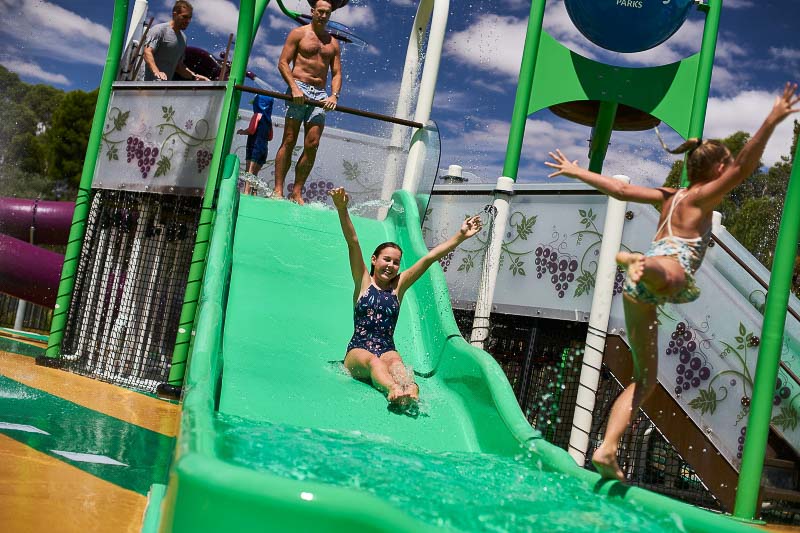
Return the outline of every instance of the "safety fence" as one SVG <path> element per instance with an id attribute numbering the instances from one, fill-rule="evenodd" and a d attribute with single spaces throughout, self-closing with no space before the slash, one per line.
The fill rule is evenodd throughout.
<path id="1" fill-rule="evenodd" d="M 33 304 L 29 302 L 25 304 L 22 326 L 23 331 L 45 334 L 49 333 L 52 316 L 52 310 L 46 307 Z M 17 312 L 20 300 L 12 296 L 4 294 L 0 294 L 0 327 L 11 328 L 15 327 Z"/>
<path id="2" fill-rule="evenodd" d="M 579 382 L 587 324 L 583 323 L 519 316 L 494 314 L 486 347 L 506 373 L 522 409 L 531 425 L 541 432 L 546 440 L 566 450 L 568 446 Z M 695 505 L 721 511 L 720 505 L 692 468 L 680 455 L 643 411 L 639 410 L 638 416 L 621 441 L 619 462 L 626 475 L 626 482 Z M 612 403 L 622 390 L 621 385 L 605 367 L 600 380 L 590 436 L 590 446 L 585 467 L 592 469 L 591 454 L 600 444 Z M 456 310 L 456 317 L 463 336 L 468 339 L 472 321 L 472 311 Z"/>
<path id="3" fill-rule="evenodd" d="M 200 198 L 108 190 L 96 190 L 93 195 L 86 235 L 80 257 L 59 363 L 62 368 L 99 379 L 151 392 L 167 378 L 176 336 L 178 320 L 186 286 L 186 277 L 195 241 L 200 210 Z"/>

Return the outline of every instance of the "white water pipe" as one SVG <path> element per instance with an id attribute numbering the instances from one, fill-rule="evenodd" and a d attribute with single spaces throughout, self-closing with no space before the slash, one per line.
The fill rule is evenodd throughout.
<path id="1" fill-rule="evenodd" d="M 126 80 L 132 80 L 136 78 L 136 73 L 130 72 L 126 69 L 133 63 L 134 44 L 140 42 L 143 34 L 144 21 L 148 11 L 148 0 L 136 0 L 132 11 L 127 33 L 124 43 L 122 58 L 120 65 L 120 77 L 117 79 Z"/>
<path id="2" fill-rule="evenodd" d="M 142 26 L 148 11 L 148 0 L 136 0 L 134 4 L 128 29 L 124 44 L 123 51 L 128 51 L 131 46 L 132 40 L 140 38 L 143 31 Z"/>
<path id="3" fill-rule="evenodd" d="M 429 23 L 434 3 L 430 0 L 423 0 L 419 5 L 413 22 L 408 44 L 402 75 L 399 94 L 394 116 L 409 119 L 411 114 L 411 107 L 414 97 L 416 81 L 420 70 L 420 52 L 426 29 Z M 385 170 L 381 199 L 387 201 L 391 198 L 398 180 L 400 156 L 402 151 L 407 127 L 396 124 L 393 126 L 389 143 L 390 151 Z M 379 219 L 385 217 L 388 208 L 381 208 Z"/>
<path id="4" fill-rule="evenodd" d="M 425 124 L 429 121 L 433 104 L 438 76 L 449 11 L 449 0 L 423 0 L 422 4 L 426 2 L 434 3 L 425 61 L 420 84 L 414 121 Z M 402 188 L 415 196 L 426 157 L 427 134 L 419 135 L 419 130 L 412 140 L 404 175 Z"/>
<path id="5" fill-rule="evenodd" d="M 621 246 L 627 202 L 608 197 L 607 207 L 601 243 L 583 360 L 580 376 L 568 451 L 580 467 L 584 466 L 589 445 L 589 438 L 603 358 L 617 267 L 615 258 Z M 613 178 L 629 183 L 630 178 L 616 174 Z"/>
<path id="6" fill-rule="evenodd" d="M 482 349 L 489 334 L 490 315 L 502 251 L 502 245 L 508 221 L 510 210 L 510 199 L 514 189 L 514 180 L 508 177 L 499 177 L 495 188 L 493 204 L 494 212 L 494 221 L 492 225 L 489 246 L 484 260 L 470 339 L 470 344 Z"/>

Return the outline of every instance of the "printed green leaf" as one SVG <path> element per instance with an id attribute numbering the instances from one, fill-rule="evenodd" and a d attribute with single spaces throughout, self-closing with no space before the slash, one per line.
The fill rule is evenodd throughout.
<path id="1" fill-rule="evenodd" d="M 798 425 L 798 411 L 792 406 L 783 406 L 779 414 L 772 418 L 771 423 L 779 428 L 783 431 L 791 430 L 792 431 L 796 429 Z"/>
<path id="2" fill-rule="evenodd" d="M 577 279 L 577 284 L 574 295 L 576 298 L 584 294 L 588 294 L 595 285 L 595 280 L 594 276 L 591 272 L 583 270 L 581 274 Z"/>
<path id="3" fill-rule="evenodd" d="M 114 126 L 114 130 L 121 131 L 125 126 L 130 115 L 130 111 L 126 111 L 126 112 L 118 114 L 113 120 Z"/>
<path id="4" fill-rule="evenodd" d="M 519 235 L 523 240 L 527 240 L 527 238 L 532 232 L 537 220 L 537 216 L 535 215 L 527 218 L 523 215 L 521 222 L 516 225 L 517 231 Z"/>
<path id="5" fill-rule="evenodd" d="M 457 270 L 460 271 L 468 272 L 474 267 L 474 263 L 472 257 L 473 256 L 467 255 L 466 257 L 462 258 L 462 263 Z"/>
<path id="6" fill-rule="evenodd" d="M 159 177 L 167 174 L 171 167 L 171 162 L 166 156 L 162 156 L 156 163 L 156 171 L 153 177 Z"/>
<path id="7" fill-rule="evenodd" d="M 697 410 L 700 410 L 701 414 L 706 414 L 707 412 L 713 415 L 716 409 L 717 404 L 716 391 L 713 389 L 699 390 L 699 396 L 689 402 L 690 407 Z"/>

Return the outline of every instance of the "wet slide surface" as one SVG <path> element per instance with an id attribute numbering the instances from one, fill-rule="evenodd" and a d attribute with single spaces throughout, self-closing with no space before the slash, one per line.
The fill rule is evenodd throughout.
<path id="1" fill-rule="evenodd" d="M 338 524 L 362 518 L 356 509 L 366 510 L 378 498 L 412 521 L 406 522 L 387 517 L 385 527 L 372 523 L 376 530 L 432 527 L 466 531 L 502 530 L 595 531 L 626 529 L 649 531 L 707 530 L 728 531 L 748 530 L 746 526 L 641 491 L 610 483 L 596 483 L 596 476 L 576 468 L 566 454 L 538 438 L 522 416 L 506 378 L 490 356 L 467 345 L 458 335 L 441 271 L 422 278 L 404 297 L 395 341 L 406 362 L 417 371 L 422 404 L 416 417 L 389 411 L 385 398 L 369 385 L 355 381 L 344 372 L 341 361 L 352 330 L 352 285 L 346 249 L 335 211 L 311 206 L 301 208 L 288 202 L 242 197 L 237 214 L 222 340 L 223 367 L 214 422 L 214 450 L 218 459 L 262 476 L 266 487 L 275 476 L 308 485 L 299 499 L 313 501 L 320 486 L 344 488 L 344 499 L 353 507 L 334 513 Z M 366 260 L 379 243 L 393 239 L 404 247 L 403 269 L 424 252 L 413 199 L 397 197 L 385 223 L 353 217 Z M 276 507 L 292 514 L 291 506 L 274 500 L 268 507 L 277 528 L 281 522 Z M 324 530 L 343 530 L 322 518 L 317 524 Z M 687 514 L 678 517 L 674 505 Z"/>
<path id="2" fill-rule="evenodd" d="M 335 211 L 310 208 L 300 210 L 287 202 L 250 201 L 243 197 L 236 228 L 232 274 L 224 332 L 225 358 L 220 413 L 252 419 L 310 427 L 360 431 L 385 436 L 399 443 L 412 443 L 434 451 L 475 451 L 480 448 L 462 402 L 437 379 L 419 379 L 422 402 L 420 416 L 414 418 L 390 411 L 384 397 L 369 385 L 352 380 L 340 364 L 353 329 L 352 310 L 353 286 L 346 249 Z M 406 363 L 419 370 L 430 368 L 431 358 L 422 339 L 417 338 L 420 318 L 428 310 L 411 292 L 403 299 L 395 342 Z M 392 225 L 358 218 L 355 225 L 363 248 L 370 254 L 379 243 L 398 240 Z"/>

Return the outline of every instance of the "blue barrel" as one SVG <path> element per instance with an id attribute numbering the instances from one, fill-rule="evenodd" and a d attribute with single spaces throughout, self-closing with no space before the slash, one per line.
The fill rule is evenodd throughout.
<path id="1" fill-rule="evenodd" d="M 580 32 L 592 42 L 608 50 L 625 53 L 640 52 L 657 46 L 674 34 L 684 22 L 694 1 L 690 0 L 565 0 L 565 5 L 571 19 Z"/>

